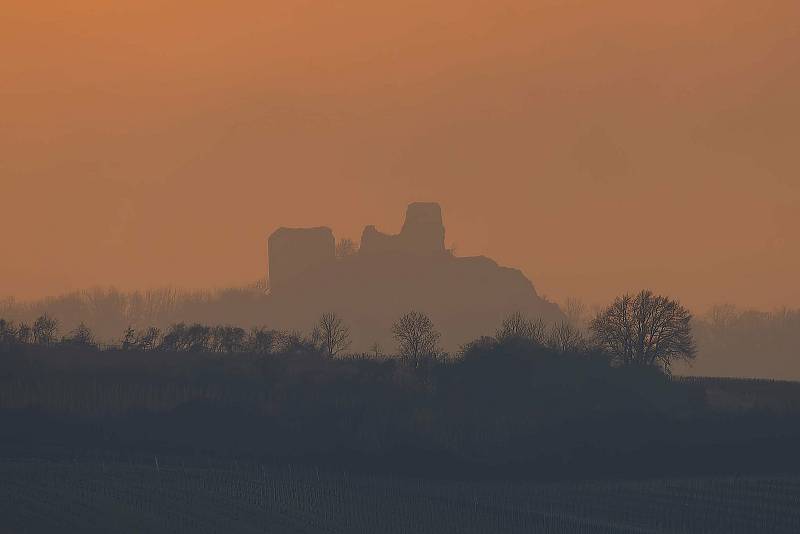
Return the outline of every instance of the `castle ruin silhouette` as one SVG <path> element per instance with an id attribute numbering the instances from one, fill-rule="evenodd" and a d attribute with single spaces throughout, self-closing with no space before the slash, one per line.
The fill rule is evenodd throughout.
<path id="1" fill-rule="evenodd" d="M 391 235 L 380 232 L 373 225 L 365 226 L 358 251 L 354 254 L 337 258 L 335 236 L 329 227 L 299 228 L 279 228 L 270 235 L 268 242 L 271 323 L 282 328 L 307 330 L 320 313 L 332 311 L 338 313 L 351 327 L 355 350 L 367 351 L 375 342 L 389 353 L 394 349 L 390 326 L 398 317 L 411 310 L 427 313 L 441 332 L 443 349 L 455 350 L 462 344 L 481 335 L 491 334 L 505 315 L 516 310 L 549 322 L 563 318 L 558 306 L 540 297 L 532 284 L 520 270 L 501 266 L 485 256 L 457 257 L 444 247 L 445 230 L 439 203 L 414 202 L 407 207 L 405 221 L 399 234 Z"/>

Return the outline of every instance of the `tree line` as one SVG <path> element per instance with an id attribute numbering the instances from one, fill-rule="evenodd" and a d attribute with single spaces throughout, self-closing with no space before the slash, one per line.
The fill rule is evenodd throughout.
<path id="1" fill-rule="evenodd" d="M 732 305 L 716 305 L 693 322 L 693 333 L 703 357 L 693 369 L 693 374 L 716 376 L 737 376 L 800 380 L 800 360 L 797 356 L 800 345 L 800 309 L 789 309 L 785 308 L 768 311 L 740 309 Z"/>
<path id="2" fill-rule="evenodd" d="M 495 331 L 462 346 L 458 354 L 444 355 L 434 319 L 419 310 L 400 315 L 393 324 L 394 356 L 377 358 L 353 353 L 348 325 L 335 313 L 325 314 L 308 333 L 184 323 L 163 330 L 127 328 L 112 348 L 92 348 L 91 331 L 78 327 L 60 337 L 57 323 L 46 317 L 28 324 L 3 322 L 0 331 L 12 352 L 0 355 L 0 409 L 3 450 L 84 450 L 102 444 L 112 450 L 211 451 L 215 454 L 323 457 L 364 466 L 373 458 L 383 465 L 386 457 L 428 471 L 450 461 L 453 473 L 463 472 L 464 462 L 486 466 L 487 473 L 504 464 L 513 473 L 521 465 L 531 473 L 618 474 L 658 470 L 678 476 L 690 465 L 699 472 L 714 463 L 750 467 L 763 460 L 786 470 L 785 462 L 795 457 L 800 434 L 765 442 L 765 435 L 783 436 L 797 425 L 797 411 L 764 409 L 717 413 L 705 384 L 672 380 L 664 374 L 677 359 L 694 357 L 688 311 L 674 301 L 645 291 L 617 299 L 594 316 L 585 331 L 559 323 L 551 325 L 517 312 L 501 318 Z M 788 395 L 781 390 L 774 403 L 785 403 Z"/>
<path id="3" fill-rule="evenodd" d="M 567 320 L 548 325 L 538 318 L 530 318 L 519 312 L 512 313 L 503 319 L 494 336 L 483 336 L 463 346 L 460 355 L 475 349 L 515 341 L 549 349 L 553 352 L 607 356 L 613 364 L 622 366 L 639 365 L 658 367 L 669 373 L 675 362 L 693 360 L 697 353 L 691 329 L 692 314 L 676 300 L 644 290 L 634 295 L 624 294 L 590 320 L 588 336 Z M 322 315 L 309 333 L 254 327 L 248 331 L 238 326 L 176 323 L 164 331 L 152 326 L 138 331 L 129 326 L 113 349 L 148 351 L 272 354 L 277 353 L 313 353 L 333 357 L 345 353 L 352 345 L 350 329 L 337 313 L 330 312 Z M 62 337 L 58 336 L 58 321 L 45 314 L 31 324 L 0 320 L 0 346 L 7 348 L 22 344 L 81 347 L 89 349 L 100 349 L 91 330 L 83 323 Z M 411 311 L 398 318 L 392 326 L 392 334 L 396 344 L 396 355 L 414 367 L 421 365 L 425 360 L 449 356 L 439 348 L 440 334 L 429 316 L 419 311 Z"/>

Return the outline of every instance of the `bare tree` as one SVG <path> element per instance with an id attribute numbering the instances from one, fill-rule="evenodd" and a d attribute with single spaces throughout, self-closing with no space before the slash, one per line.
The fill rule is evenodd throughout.
<path id="1" fill-rule="evenodd" d="M 317 326 L 319 341 L 321 348 L 329 357 L 333 357 L 340 352 L 350 347 L 351 343 L 350 330 L 336 313 L 324 313 L 320 319 Z"/>
<path id="2" fill-rule="evenodd" d="M 160 345 L 161 331 L 155 327 L 150 327 L 136 337 L 136 348 L 145 351 L 153 350 Z"/>
<path id="3" fill-rule="evenodd" d="M 81 322 L 75 329 L 70 332 L 68 336 L 63 339 L 64 342 L 68 344 L 84 347 L 96 347 L 94 336 L 91 331 L 85 323 Z"/>
<path id="4" fill-rule="evenodd" d="M 214 352 L 229 353 L 240 352 L 244 350 L 245 344 L 246 332 L 241 327 L 227 326 L 217 326 L 210 329 L 209 349 Z"/>
<path id="5" fill-rule="evenodd" d="M 500 327 L 496 332 L 495 337 L 498 342 L 503 342 L 513 339 L 520 339 L 529 341 L 539 345 L 543 345 L 545 341 L 545 333 L 546 329 L 543 320 L 539 318 L 532 320 L 528 318 L 518 311 L 510 314 L 504 318 Z"/>
<path id="6" fill-rule="evenodd" d="M 21 322 L 17 330 L 17 338 L 20 343 L 26 344 L 31 342 L 32 338 L 32 328 L 25 322 Z"/>
<path id="7" fill-rule="evenodd" d="M 586 342 L 579 329 L 568 321 L 560 321 L 552 325 L 548 333 L 546 343 L 547 347 L 559 353 L 576 353 L 585 350 L 586 346 Z"/>
<path id="8" fill-rule="evenodd" d="M 437 354 L 437 345 L 440 335 L 435 329 L 432 321 L 425 313 L 411 311 L 400 318 L 392 327 L 393 336 L 397 342 L 399 355 L 410 362 L 415 366 L 419 365 L 420 361 L 423 357 Z"/>
<path id="9" fill-rule="evenodd" d="M 195 323 L 190 326 L 186 332 L 186 337 L 188 345 L 188 350 L 194 352 L 203 352 L 208 351 L 211 339 L 211 327 L 199 323 Z"/>
<path id="10" fill-rule="evenodd" d="M 355 255 L 358 249 L 357 246 L 353 240 L 349 238 L 341 238 L 336 245 L 335 250 L 336 257 L 340 259 L 343 258 Z"/>
<path id="11" fill-rule="evenodd" d="M 7 347 L 5 348 L 15 345 L 18 340 L 18 330 L 14 326 L 13 321 L 8 321 L 0 318 L 0 348 Z"/>
<path id="12" fill-rule="evenodd" d="M 168 330 L 166 330 L 161 340 L 158 348 L 163 351 L 172 352 L 187 350 L 185 342 L 187 327 L 185 323 L 178 323 L 170 326 Z"/>
<path id="13" fill-rule="evenodd" d="M 33 343 L 44 345 L 49 345 L 55 342 L 58 330 L 58 321 L 55 319 L 50 317 L 46 314 L 45 314 L 36 319 L 33 325 L 32 333 Z"/>
<path id="14" fill-rule="evenodd" d="M 129 325 L 126 329 L 121 340 L 121 346 L 122 350 L 130 350 L 136 347 L 136 337 L 135 330 Z"/>
<path id="15" fill-rule="evenodd" d="M 274 330 L 270 330 L 264 327 L 253 327 L 248 335 L 246 342 L 246 350 L 258 354 L 268 354 L 272 352 L 279 337 L 279 333 Z"/>
<path id="16" fill-rule="evenodd" d="M 159 348 L 160 350 L 182 352 L 203 352 L 209 350 L 209 346 L 211 339 L 211 329 L 207 326 L 197 323 L 188 326 L 184 323 L 179 323 L 171 326 L 162 339 Z"/>
<path id="17" fill-rule="evenodd" d="M 306 336 L 298 330 L 282 331 L 277 332 L 274 345 L 277 351 L 286 354 L 298 354 L 319 353 L 320 333 L 318 328 L 314 328 L 310 336 Z"/>
<path id="18" fill-rule="evenodd" d="M 675 361 L 692 361 L 696 354 L 696 348 L 691 331 L 692 314 L 678 302 L 663 296 L 657 296 L 646 290 L 635 296 L 625 295 L 618 298 L 607 308 L 597 315 L 590 325 L 593 341 L 619 364 L 624 365 L 638 364 L 649 365 L 661 365 L 667 373 Z"/>

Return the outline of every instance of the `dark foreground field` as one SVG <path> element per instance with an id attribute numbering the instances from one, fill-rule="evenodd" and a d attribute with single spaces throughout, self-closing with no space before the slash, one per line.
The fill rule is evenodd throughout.
<path id="1" fill-rule="evenodd" d="M 310 350 L 271 354 L 228 354 L 76 349 L 72 347 L 21 347 L 0 358 L 0 532 L 265 532 L 465 533 L 562 532 L 800 532 L 800 383 L 750 380 L 671 378 L 650 367 L 615 367 L 597 355 L 563 353 L 517 341 L 487 344 L 485 340 L 455 359 L 430 359 L 414 365 L 399 359 L 325 358 Z"/>
<path id="2" fill-rule="evenodd" d="M 0 520 L 3 532 L 220 532 L 314 533 L 319 532 L 413 533 L 524 532 L 563 533 L 643 532 L 796 533 L 800 527 L 800 476 L 724 477 L 546 483 L 453 482 L 382 476 L 358 476 L 290 466 L 272 466 L 175 458 L 130 461 L 120 460 L 62 461 L 0 460 Z"/>

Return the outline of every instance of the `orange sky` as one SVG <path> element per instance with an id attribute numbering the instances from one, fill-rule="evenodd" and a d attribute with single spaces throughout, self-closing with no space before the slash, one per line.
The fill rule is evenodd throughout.
<path id="1" fill-rule="evenodd" d="M 524 270 L 542 293 L 557 301 L 574 294 L 593 304 L 644 286 L 669 293 L 699 310 L 720 301 L 764 308 L 800 304 L 800 4 L 797 0 L 644 2 L 640 0 L 612 1 L 360 1 L 144 2 L 140 0 L 45 2 L 10 1 L 0 15 L 0 294 L 29 298 L 95 285 L 217 287 L 244 283 L 265 275 L 267 235 L 279 225 L 330 225 L 338 236 L 358 237 L 364 224 L 397 232 L 406 202 L 435 199 L 443 204 L 448 244 L 456 244 L 459 255 L 482 254 Z"/>

